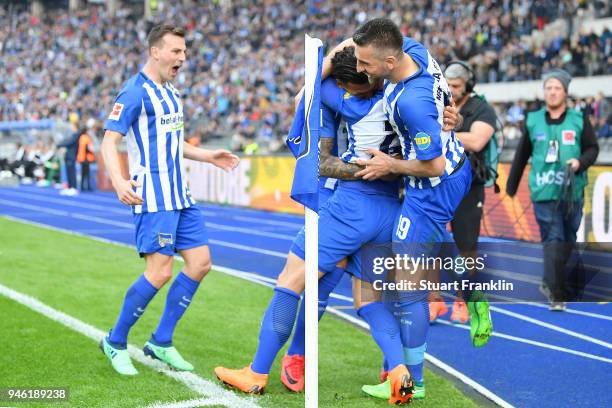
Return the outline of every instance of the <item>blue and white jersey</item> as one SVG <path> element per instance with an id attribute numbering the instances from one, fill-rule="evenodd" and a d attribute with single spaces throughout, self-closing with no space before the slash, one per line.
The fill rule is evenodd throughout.
<path id="1" fill-rule="evenodd" d="M 345 162 L 352 163 L 359 159 L 369 160 L 372 156 L 367 153 L 367 149 L 374 149 L 391 154 L 400 149 L 399 140 L 387 121 L 383 108 L 383 90 L 379 91 L 369 99 L 353 96 L 338 86 L 334 78 L 328 78 L 321 84 L 321 98 L 322 106 L 327 108 L 336 114 L 336 119 L 333 123 L 337 130 L 341 119 L 346 123 L 347 139 L 347 146 L 346 151 L 338 156 Z M 345 182 L 340 181 L 340 184 L 358 188 L 363 191 L 374 193 L 382 191 L 387 191 L 393 194 L 397 193 L 398 182 L 377 181 Z M 322 129 L 326 128 L 325 122 Z"/>
<path id="2" fill-rule="evenodd" d="M 437 177 L 424 177 L 406 176 L 406 189 L 413 188 L 420 189 L 434 187 L 451 174 L 465 152 L 462 144 L 453 131 L 443 131 L 443 109 L 450 104 L 451 93 L 438 64 L 424 46 L 411 38 L 404 38 L 404 52 L 410 55 L 419 66 L 419 70 L 409 77 L 395 84 L 385 81 L 384 96 L 384 110 L 394 130 L 400 137 L 403 155 L 405 160 L 430 160 L 440 156 L 444 156 L 446 163 L 444 175 Z"/>
<path id="3" fill-rule="evenodd" d="M 340 157 L 347 162 L 355 162 L 358 158 L 367 160 L 372 157 L 365 152 L 370 148 L 387 152 L 394 146 L 400 145 L 392 129 L 389 125 L 383 109 L 383 91 L 379 91 L 370 98 L 355 97 L 339 87 L 333 78 L 328 78 L 321 85 L 321 103 L 328 107 L 334 112 L 338 113 L 345 122 L 348 136 L 348 148 Z"/>
<path id="4" fill-rule="evenodd" d="M 168 82 L 163 86 L 154 82 L 143 73 L 139 72 L 125 83 L 115 101 L 114 106 L 104 126 L 106 130 L 116 131 L 126 137 L 130 176 L 132 180 L 140 183 L 140 187 L 136 188 L 134 192 L 143 197 L 144 203 L 133 208 L 134 213 L 180 210 L 195 204 L 188 189 L 184 175 L 183 154 L 184 133 L 183 116 L 183 108 L 179 92 Z"/>

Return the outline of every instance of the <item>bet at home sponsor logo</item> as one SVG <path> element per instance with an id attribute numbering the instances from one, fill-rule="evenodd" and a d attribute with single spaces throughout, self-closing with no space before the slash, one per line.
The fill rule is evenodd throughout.
<path id="1" fill-rule="evenodd" d="M 173 113 L 164 115 L 159 118 L 157 126 L 159 131 L 163 133 L 173 132 L 175 131 L 182 130 L 184 126 L 183 121 L 183 114 L 179 112 L 180 113 Z"/>

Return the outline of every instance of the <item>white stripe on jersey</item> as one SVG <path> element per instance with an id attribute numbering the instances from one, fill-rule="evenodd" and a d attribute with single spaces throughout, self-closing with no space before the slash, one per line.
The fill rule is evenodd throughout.
<path id="1" fill-rule="evenodd" d="M 171 152 L 176 153 L 172 157 L 173 164 L 175 163 L 177 150 L 176 149 L 178 141 L 180 137 L 179 130 L 171 132 Z M 162 96 L 172 113 L 175 113 L 174 103 L 169 95 L 169 90 L 166 88 L 161 88 L 160 91 Z M 173 192 L 175 200 L 177 206 L 181 206 L 181 202 L 178 195 L 177 180 L 177 171 L 180 170 L 175 168 L 173 174 L 173 182 L 175 187 Z M 177 107 L 180 111 L 181 106 L 177 102 Z M 182 164 L 182 160 L 180 160 L 181 166 Z"/>
<path id="2" fill-rule="evenodd" d="M 384 108 L 386 112 L 389 112 L 388 119 L 399 139 L 402 151 L 402 155 L 405 156 L 407 146 L 405 144 L 405 138 L 401 137 L 402 133 L 399 128 L 399 127 L 395 121 L 394 114 L 396 105 L 399 98 L 405 90 L 399 91 L 395 98 L 389 103 L 387 96 L 391 94 L 395 88 L 397 84 L 389 83 L 385 89 L 385 96 L 383 97 L 384 103 Z M 416 152 L 412 140 L 410 149 L 405 160 L 412 160 L 416 159 Z M 415 177 L 409 176 L 406 178 L 410 187 L 415 188 L 416 184 Z"/>
<path id="3" fill-rule="evenodd" d="M 141 136 L 141 141 L 143 146 L 144 156 L 144 162 L 146 167 L 142 169 L 144 181 L 143 186 L 147 196 L 143 197 L 145 203 L 145 207 L 148 212 L 154 212 L 158 211 L 157 202 L 152 179 L 148 173 L 146 168 L 150 163 L 150 158 L 148 130 L 148 117 L 146 113 L 143 100 L 142 105 L 142 110 L 138 120 L 138 129 Z M 139 207 L 134 209 L 135 213 L 139 213 L 143 210 L 142 206 L 137 206 Z"/>
<path id="4" fill-rule="evenodd" d="M 195 204 L 189 192 L 187 176 L 184 170 L 184 157 L 183 153 L 184 145 L 184 135 L 179 135 L 177 130 L 177 141 L 180 142 L 177 152 L 179 156 L 180 170 L 182 181 L 182 186 L 180 186 L 180 194 L 182 197 L 185 204 L 184 207 L 186 208 L 191 206 Z M 181 100 L 180 95 L 178 91 L 172 84 L 168 82 L 167 85 L 175 96 L 175 100 L 177 104 L 179 112 L 183 112 L 183 106 Z M 175 192 L 177 197 L 179 194 L 178 188 L 179 188 L 178 184 L 175 184 Z M 180 205 L 180 201 L 177 201 L 177 205 Z M 174 174 L 178 174 L 176 170 Z"/>
<path id="5" fill-rule="evenodd" d="M 155 112 L 156 121 L 155 125 L 157 135 L 156 139 L 157 155 L 157 163 L 164 204 L 164 209 L 168 211 L 173 209 L 170 194 L 170 186 L 168 180 L 168 172 L 166 148 L 166 134 L 160 134 L 160 130 L 157 123 L 159 119 L 165 115 L 163 107 L 154 90 L 147 82 L 143 85 L 149 96 Z M 174 114 L 174 109 L 169 107 Z M 159 86 L 158 89 L 162 89 Z"/>
<path id="6" fill-rule="evenodd" d="M 376 102 L 368 113 L 361 119 L 351 125 L 346 123 L 350 146 L 347 151 L 342 154 L 343 159 L 348 159 L 352 162 L 358 159 L 370 159 L 371 155 L 366 153 L 368 149 L 380 149 L 387 136 L 395 132 L 386 129 L 386 117 L 382 105 L 383 103 L 382 98 Z"/>

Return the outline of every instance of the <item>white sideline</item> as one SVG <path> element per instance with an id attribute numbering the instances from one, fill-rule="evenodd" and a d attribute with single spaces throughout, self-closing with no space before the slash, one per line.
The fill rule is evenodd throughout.
<path id="1" fill-rule="evenodd" d="M 133 359 L 177 381 L 182 383 L 195 392 L 204 396 L 209 396 L 220 404 L 229 407 L 259 407 L 251 398 L 244 399 L 231 392 L 224 389 L 220 386 L 193 373 L 169 370 L 163 363 L 147 358 L 140 349 L 132 345 L 128 345 L 128 351 Z M 98 343 L 107 333 L 49 306 L 30 296 L 19 292 L 0 284 L 0 294 L 12 300 L 93 340 Z"/>
<path id="2" fill-rule="evenodd" d="M 182 401 L 168 402 L 157 402 L 147 406 L 144 408 L 194 408 L 198 407 L 207 406 L 223 405 L 223 402 L 215 398 L 211 398 L 209 399 L 195 399 Z"/>

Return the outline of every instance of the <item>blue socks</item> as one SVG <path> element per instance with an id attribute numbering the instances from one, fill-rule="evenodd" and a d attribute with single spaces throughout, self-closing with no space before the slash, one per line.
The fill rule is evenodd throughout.
<path id="1" fill-rule="evenodd" d="M 329 273 L 325 273 L 319 280 L 318 285 L 318 319 L 321 319 L 327 306 L 329 297 L 331 293 L 341 279 L 345 271 L 345 270 L 337 267 L 334 271 Z M 296 325 L 292 340 L 287 352 L 288 355 L 305 355 L 305 302 L 302 300 L 299 311 Z"/>
<path id="2" fill-rule="evenodd" d="M 423 381 L 423 376 L 424 356 L 426 349 L 426 339 L 429 328 L 429 304 L 426 298 L 416 302 L 400 302 L 395 304 L 395 311 L 396 317 L 400 325 L 401 334 L 405 360 L 412 377 L 415 381 L 419 383 Z"/>
<path id="3" fill-rule="evenodd" d="M 132 285 L 128 290 L 118 319 L 114 327 L 109 334 L 109 341 L 114 345 L 123 348 L 127 347 L 127 337 L 130 329 L 136 322 L 144 312 L 146 307 L 150 301 L 158 291 L 142 274 Z"/>
<path id="4" fill-rule="evenodd" d="M 195 293 L 198 288 L 200 282 L 193 280 L 181 271 L 176 277 L 169 290 L 167 295 L 165 308 L 157 328 L 152 337 L 152 342 L 159 346 L 167 347 L 172 345 L 172 340 L 174 331 L 179 320 L 183 315 L 190 304 Z"/>
<path id="5" fill-rule="evenodd" d="M 369 324 L 371 335 L 377 343 L 382 351 L 388 363 L 389 370 L 400 364 L 404 364 L 404 356 L 401 339 L 400 328 L 398 322 L 391 312 L 386 307 L 384 303 L 380 302 L 374 302 L 359 308 L 358 315 L 364 319 Z"/>
<path id="6" fill-rule="evenodd" d="M 263 317 L 259 337 L 259 344 L 253 361 L 251 367 L 254 372 L 267 375 L 277 354 L 284 345 L 291 334 L 295 320 L 300 296 L 295 292 L 289 289 L 280 287 L 276 287 L 270 303 Z"/>

